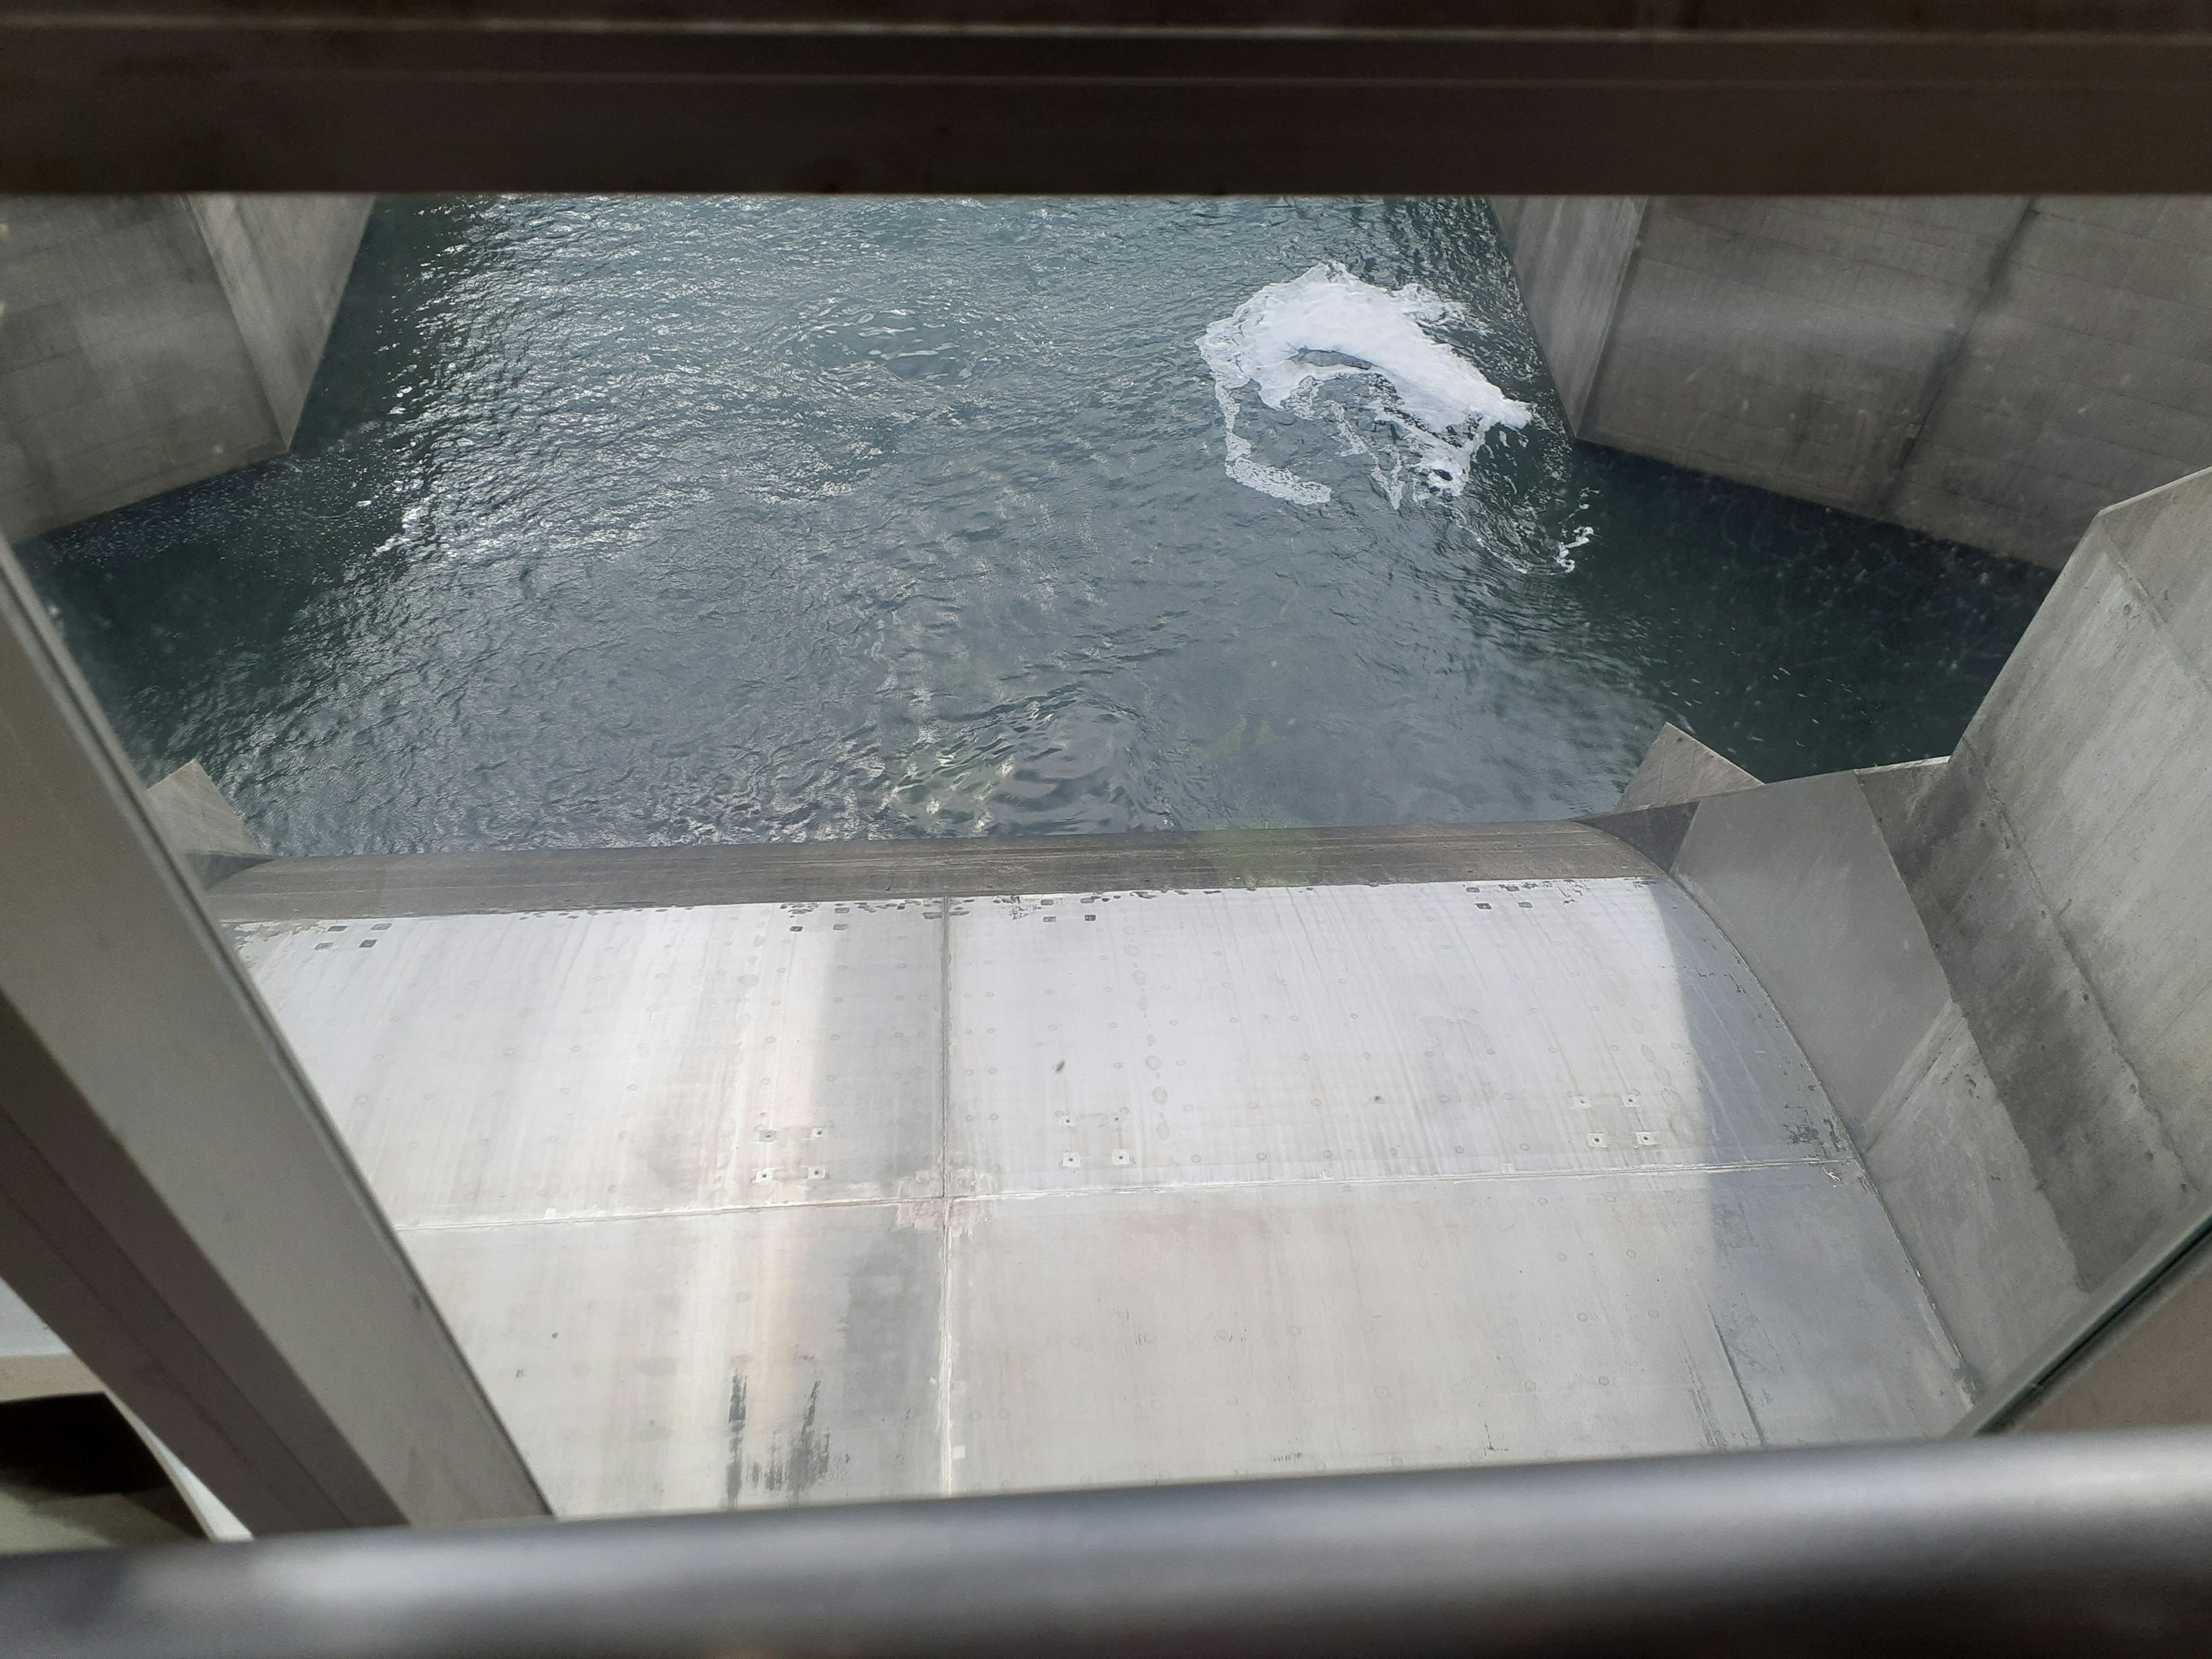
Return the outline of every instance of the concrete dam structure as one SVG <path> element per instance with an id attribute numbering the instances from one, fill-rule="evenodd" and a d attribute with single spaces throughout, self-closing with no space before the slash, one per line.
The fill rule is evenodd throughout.
<path id="1" fill-rule="evenodd" d="M 2100 508 L 2212 463 L 2212 198 L 2043 197 L 1894 198 L 1501 198 L 1492 200 L 1572 432 L 1590 441 L 2043 564 L 2063 562 Z"/>
<path id="2" fill-rule="evenodd" d="M 282 453 L 290 445 L 368 216 L 370 197 L 209 196 L 0 198 L 0 533 L 21 539 Z"/>
<path id="3" fill-rule="evenodd" d="M 2103 512 L 1953 756 L 1765 785 L 1670 727 L 1611 815 L 1586 821 L 1404 829 L 1012 838 L 260 860 L 202 774 L 166 781 L 154 805 L 230 937 L 556 1513 L 575 1515 L 1928 1437 L 1975 1425 L 2161 1421 L 2202 1408 L 2201 1323 L 2112 1310 L 2203 1224 L 2212 1171 L 2212 472 Z M 2164 1359 L 2129 1370 L 2149 1329 Z"/>

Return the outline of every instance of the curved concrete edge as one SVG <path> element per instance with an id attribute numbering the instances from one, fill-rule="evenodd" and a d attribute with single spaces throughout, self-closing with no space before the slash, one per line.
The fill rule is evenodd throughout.
<path id="1" fill-rule="evenodd" d="M 1656 878 L 1662 871 L 1624 841 L 1584 823 L 1569 821 L 1473 825 L 945 838 L 938 840 L 764 843 L 268 860 L 215 882 L 204 895 L 211 912 L 224 923 L 652 908 L 774 902 L 820 902 L 1100 891 L 1359 884 L 1486 879 Z"/>
<path id="2" fill-rule="evenodd" d="M 1897 824 L 1943 769 L 1941 761 L 1790 781 L 1589 820 L 1660 862 L 1713 919 L 1774 1001 L 1858 1148 L 1875 1187 L 1948 1330 L 1978 1395 L 2012 1373 L 2084 1299 L 2074 1259 L 1892 856 L 1885 821 Z"/>

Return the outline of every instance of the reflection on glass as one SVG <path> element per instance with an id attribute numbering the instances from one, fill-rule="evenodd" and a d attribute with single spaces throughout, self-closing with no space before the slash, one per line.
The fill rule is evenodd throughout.
<path id="1" fill-rule="evenodd" d="M 505 198 L 377 203 L 337 301 L 360 204 L 301 204 L 290 244 L 258 219 L 265 290 L 299 296 L 289 333 L 252 307 L 220 202 L 28 205 L 1 328 L 107 386 L 159 305 L 235 345 L 234 377 L 146 416 L 149 430 L 213 431 L 249 390 L 297 382 L 296 430 L 240 465 L 73 522 L 11 508 L 32 569 L 270 1002 L 556 1505 L 574 1513 L 1935 1435 L 1988 1401 L 2190 1213 L 2212 1142 L 2195 1128 L 2191 940 L 2155 925 L 2192 833 L 2113 757 L 2203 740 L 2189 683 L 2126 691 L 2155 659 L 2212 647 L 2187 610 L 2212 492 L 2190 481 L 2101 520 L 2062 575 L 2051 568 L 2100 507 L 2212 460 L 2212 392 L 2176 320 L 2212 303 L 2212 211 L 2197 202 L 979 202 Z M 151 276 L 80 304 L 53 286 L 76 236 L 206 249 L 191 304 Z M 6 370 L 15 422 L 47 384 Z"/>

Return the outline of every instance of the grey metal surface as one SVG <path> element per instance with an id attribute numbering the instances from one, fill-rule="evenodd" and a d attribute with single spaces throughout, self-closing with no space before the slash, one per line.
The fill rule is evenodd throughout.
<path id="1" fill-rule="evenodd" d="M 1938 1433 L 1966 1407 L 1955 1355 L 1808 1066 L 1741 960 L 1686 895 L 1661 879 L 1611 878 L 562 913 L 244 926 L 246 956 L 558 1510 L 569 1514 L 1725 1447 Z"/>
<path id="2" fill-rule="evenodd" d="M 1446 1655 L 1468 1659 L 1708 1659 L 1716 1653 L 1848 1659 L 1887 1651 L 1990 1656 L 2197 1654 L 2212 1643 L 2204 1562 L 2212 1547 L 2212 1435 L 2169 1431 L 1109 1491 L 448 1532 L 398 1529 L 210 1549 L 203 1547 L 0 1563 L 0 1647 L 17 1659 L 689 1659 L 702 1654 L 920 1659 L 920 1656 Z"/>
<path id="3" fill-rule="evenodd" d="M 768 843 L 272 860 L 232 876 L 209 891 L 210 908 L 234 922 L 720 904 L 1167 888 L 1650 875 L 1652 868 L 1633 851 L 1579 822 L 945 838 L 925 840 Z"/>

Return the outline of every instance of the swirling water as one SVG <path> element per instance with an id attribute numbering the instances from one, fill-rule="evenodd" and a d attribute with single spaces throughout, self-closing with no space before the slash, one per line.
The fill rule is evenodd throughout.
<path id="1" fill-rule="evenodd" d="M 1527 818 L 1601 809 L 1668 717 L 1769 778 L 1948 750 L 2050 581 L 2046 572 L 1571 441 L 1491 220 L 1480 202 L 1115 202 L 490 198 L 380 203 L 292 453 L 26 544 L 21 550 L 146 774 L 199 758 L 281 854 Z M 1238 482 L 1202 337 L 1259 293 L 1320 264 L 1375 289 L 1440 296 L 1428 332 L 1531 418 L 1480 434 L 1458 490 L 1389 488 L 1387 408 L 1361 431 L 1252 400 L 1236 432 L 1328 499 L 1289 501 Z"/>

